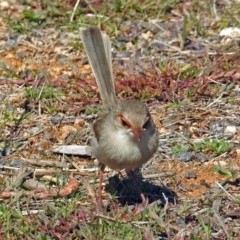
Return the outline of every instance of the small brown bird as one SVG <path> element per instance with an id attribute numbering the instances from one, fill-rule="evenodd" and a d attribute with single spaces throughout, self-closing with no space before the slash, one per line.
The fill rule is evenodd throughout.
<path id="1" fill-rule="evenodd" d="M 101 194 L 101 189 L 103 177 L 103 173 L 105 166 L 107 166 L 115 170 L 126 169 L 131 175 L 140 193 L 143 205 L 146 205 L 146 199 L 140 188 L 133 171 L 136 168 L 145 163 L 152 157 L 158 146 L 158 132 L 147 107 L 141 101 L 135 100 L 127 100 L 117 104 L 112 71 L 111 44 L 109 37 L 101 32 L 98 27 L 89 27 L 91 28 L 81 29 L 80 34 L 84 47 L 86 51 L 99 89 L 104 111 L 98 120 L 93 124 L 94 137 L 91 144 L 93 149 L 93 152 L 100 164 L 99 185 L 99 196 L 100 202 L 102 205 Z"/>

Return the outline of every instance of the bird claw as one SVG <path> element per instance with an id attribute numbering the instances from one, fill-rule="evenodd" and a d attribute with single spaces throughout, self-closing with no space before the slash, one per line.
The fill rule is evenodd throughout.
<path id="1" fill-rule="evenodd" d="M 145 202 L 144 200 L 141 204 L 137 204 L 133 210 L 133 214 L 136 215 L 137 215 L 144 211 L 148 206 L 149 201 L 147 197 L 145 200 Z"/>

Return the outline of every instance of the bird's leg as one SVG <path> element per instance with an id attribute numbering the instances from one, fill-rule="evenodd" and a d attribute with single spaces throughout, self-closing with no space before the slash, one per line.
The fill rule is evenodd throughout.
<path id="1" fill-rule="evenodd" d="M 136 186 L 142 200 L 142 205 L 145 206 L 147 205 L 147 200 L 141 189 L 141 188 L 136 178 L 134 171 L 130 170 L 128 170 L 128 172 L 132 178 Z"/>

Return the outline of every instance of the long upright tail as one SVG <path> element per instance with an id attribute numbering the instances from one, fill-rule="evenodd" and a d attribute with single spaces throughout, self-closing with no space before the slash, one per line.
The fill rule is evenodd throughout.
<path id="1" fill-rule="evenodd" d="M 112 108 L 117 102 L 116 97 L 113 78 L 112 69 L 111 46 L 111 42 L 109 36 L 105 34 L 101 33 L 98 27 L 91 27 L 84 29 L 80 29 L 80 36 L 85 49 L 97 83 L 100 93 L 101 98 L 103 103 L 103 106 L 108 109 Z"/>

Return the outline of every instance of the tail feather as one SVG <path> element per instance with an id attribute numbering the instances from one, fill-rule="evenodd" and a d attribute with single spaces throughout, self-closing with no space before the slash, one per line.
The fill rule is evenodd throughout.
<path id="1" fill-rule="evenodd" d="M 102 34 L 98 27 L 89 27 L 91 28 L 81 29 L 80 32 L 80 36 L 85 49 L 97 83 L 102 101 L 105 108 L 110 109 L 117 103 L 115 91 L 114 84 L 112 69 L 111 46 L 111 42 L 109 36 L 106 34 Z"/>

